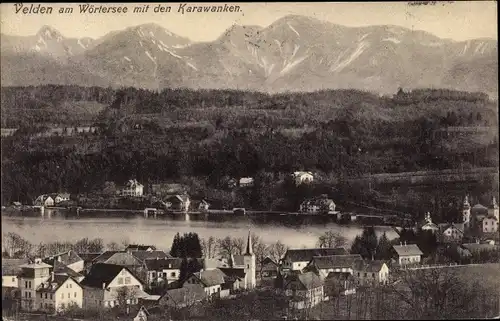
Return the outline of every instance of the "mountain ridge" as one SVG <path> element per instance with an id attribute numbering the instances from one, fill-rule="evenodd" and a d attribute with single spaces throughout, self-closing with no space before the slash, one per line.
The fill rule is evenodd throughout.
<path id="1" fill-rule="evenodd" d="M 152 89 L 169 87 L 246 89 L 272 92 L 351 88 L 387 93 L 394 92 L 397 87 L 419 88 L 424 87 L 438 87 L 495 93 L 498 87 L 492 68 L 498 70 L 497 41 L 488 37 L 461 41 L 440 38 L 428 32 L 389 25 L 348 27 L 306 16 L 288 15 L 275 21 L 266 27 L 238 25 L 232 25 L 213 41 L 195 42 L 171 32 L 156 23 L 141 24 L 110 32 L 99 38 L 66 38 L 58 30 L 45 25 L 33 36 L 10 36 L 2 34 L 2 60 L 10 63 L 2 72 L 3 85 L 31 85 L 61 82 L 61 78 L 48 72 L 61 67 L 69 74 L 64 79 L 75 85 L 96 85 L 87 79 L 99 79 L 98 83 L 107 83 L 112 86 L 129 86 Z M 32 66 L 23 68 L 22 56 L 31 53 Z M 37 56 L 40 61 L 41 68 L 37 68 Z M 17 72 L 16 76 L 8 76 L 12 72 Z M 486 71 L 486 79 L 480 75 Z"/>

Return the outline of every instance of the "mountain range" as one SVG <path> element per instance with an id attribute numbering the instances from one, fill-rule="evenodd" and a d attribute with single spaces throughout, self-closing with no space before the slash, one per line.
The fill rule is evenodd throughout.
<path id="1" fill-rule="evenodd" d="M 247 89 L 272 92 L 289 91 L 309 91 L 323 89 L 352 88 L 384 93 L 394 93 L 398 87 L 409 88 L 436 87 L 470 91 L 480 91 L 495 95 L 498 89 L 497 80 L 498 69 L 497 40 L 485 38 L 461 41 L 440 38 L 427 32 L 412 30 L 398 26 L 347 27 L 303 16 L 290 15 L 276 21 L 267 27 L 233 25 L 214 41 L 197 43 L 175 34 L 156 24 L 145 24 L 111 32 L 96 40 L 88 37 L 67 38 L 50 26 L 43 26 L 35 36 L 1 35 L 1 86 L 20 86 L 44 84 L 70 84 L 88 86 L 129 86 L 151 89 L 170 87 Z"/>

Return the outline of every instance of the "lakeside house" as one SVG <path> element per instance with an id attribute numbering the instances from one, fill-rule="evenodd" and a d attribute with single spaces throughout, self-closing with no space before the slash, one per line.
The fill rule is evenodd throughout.
<path id="1" fill-rule="evenodd" d="M 125 187 L 118 191 L 118 195 L 123 196 L 132 196 L 136 197 L 143 196 L 143 192 L 144 186 L 135 179 L 131 179 L 126 183 Z"/>
<path id="2" fill-rule="evenodd" d="M 325 195 L 322 195 L 321 197 L 309 199 L 301 203 L 299 208 L 299 212 L 305 213 L 309 213 L 318 214 L 318 213 L 325 214 L 331 214 L 335 213 L 336 206 L 334 202 Z"/>
<path id="3" fill-rule="evenodd" d="M 45 194 L 37 197 L 33 203 L 34 206 L 38 206 L 51 207 L 55 205 L 55 201 L 54 200 L 50 195 L 45 195 Z"/>
<path id="4" fill-rule="evenodd" d="M 166 203 L 168 208 L 172 210 L 179 211 L 185 211 L 185 212 L 189 211 L 191 202 L 189 197 L 186 193 L 182 195 L 173 195 L 166 198 L 165 203 Z"/>
<path id="5" fill-rule="evenodd" d="M 397 262 L 401 266 L 411 265 L 420 263 L 423 253 L 420 249 L 416 244 L 406 244 L 406 241 L 404 244 L 396 245 L 392 246 L 395 253 Z"/>

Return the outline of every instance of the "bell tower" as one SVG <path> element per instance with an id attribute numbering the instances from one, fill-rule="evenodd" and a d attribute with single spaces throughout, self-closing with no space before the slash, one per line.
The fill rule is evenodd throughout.
<path id="1" fill-rule="evenodd" d="M 253 248 L 250 230 L 249 232 L 247 242 L 246 251 L 244 255 L 244 261 L 245 267 L 244 265 L 245 277 L 245 287 L 250 290 L 256 288 L 256 258 L 253 252 Z"/>
<path id="2" fill-rule="evenodd" d="M 493 197 L 492 200 L 491 210 L 489 210 L 489 215 L 496 217 L 497 221 L 500 220 L 499 215 L 499 207 L 496 201 L 496 197 Z"/>
<path id="3" fill-rule="evenodd" d="M 463 203 L 462 214 L 462 221 L 464 224 L 465 228 L 469 228 L 471 224 L 471 207 L 468 199 L 468 195 L 466 195 Z"/>

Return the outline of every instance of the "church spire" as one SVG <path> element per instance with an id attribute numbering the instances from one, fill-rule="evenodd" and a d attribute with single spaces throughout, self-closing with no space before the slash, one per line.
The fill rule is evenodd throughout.
<path id="1" fill-rule="evenodd" d="M 463 206 L 465 209 L 470 208 L 470 204 L 469 202 L 468 195 L 466 195 L 463 203 Z"/>
<path id="2" fill-rule="evenodd" d="M 248 235 L 246 251 L 245 255 L 253 255 L 253 248 L 252 243 L 250 230 L 248 234 Z"/>

